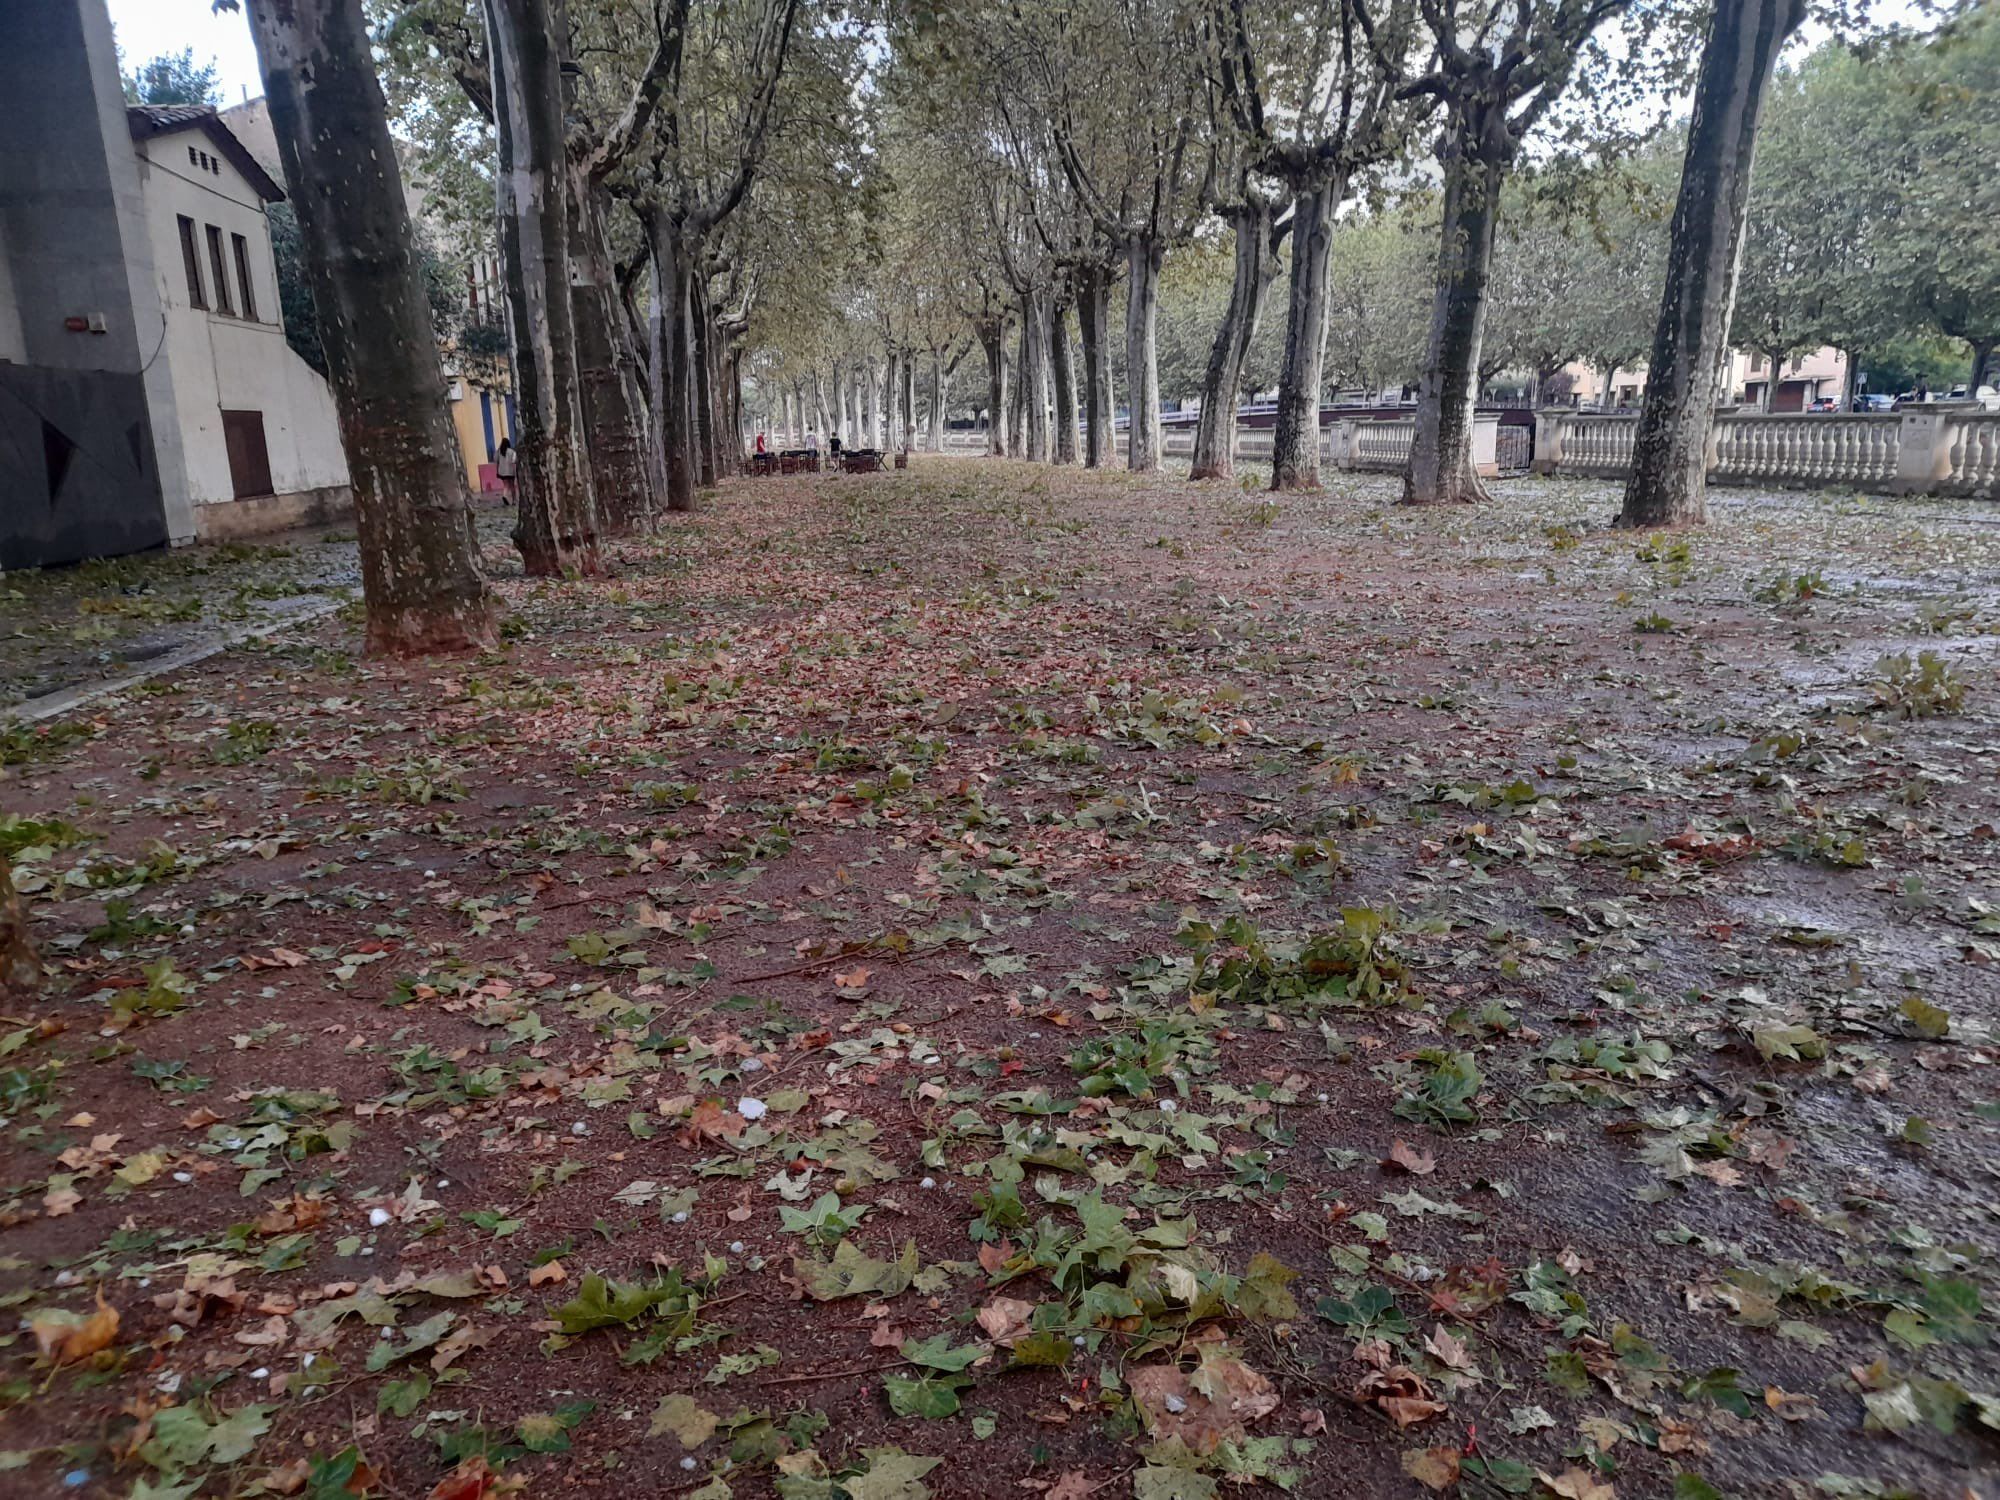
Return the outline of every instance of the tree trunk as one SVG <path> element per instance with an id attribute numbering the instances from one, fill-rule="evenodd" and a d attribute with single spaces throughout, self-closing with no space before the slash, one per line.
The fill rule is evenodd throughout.
<path id="1" fill-rule="evenodd" d="M 678 232 L 663 212 L 649 212 L 643 217 L 652 247 L 652 272 L 650 330 L 654 438 L 661 446 L 666 479 L 666 504 L 669 511 L 686 512 L 694 509 L 695 474 L 691 394 L 692 382 L 689 317 L 692 248 L 683 245 Z"/>
<path id="2" fill-rule="evenodd" d="M 865 361 L 865 418 L 864 447 L 880 450 L 884 446 L 881 423 L 880 378 L 880 364 L 872 355 Z"/>
<path id="3" fill-rule="evenodd" d="M 1264 298 L 1275 271 L 1276 259 L 1271 246 L 1271 205 L 1260 195 L 1252 194 L 1248 201 L 1231 209 L 1227 216 L 1234 231 L 1234 272 L 1229 300 L 1213 341 L 1204 378 L 1190 478 L 1230 478 L 1233 473 L 1237 402 L 1244 363 L 1258 327 Z"/>
<path id="4" fill-rule="evenodd" d="M 1126 245 L 1127 283 L 1126 349 L 1129 415 L 1128 434 L 1128 467 L 1135 472 L 1154 472 L 1160 467 L 1161 437 L 1157 369 L 1157 318 L 1159 282 L 1164 260 L 1164 245 L 1149 235 L 1133 235 Z"/>
<path id="5" fill-rule="evenodd" d="M 1084 362 L 1085 467 L 1098 468 L 1115 463 L 1115 410 L 1109 354 L 1109 306 L 1111 279 L 1108 269 L 1101 265 L 1090 265 L 1080 272 L 1078 312 Z"/>
<path id="6" fill-rule="evenodd" d="M 41 967 L 29 939 L 25 911 L 11 879 L 11 859 L 6 853 L 0 851 L 0 997 L 25 996 L 38 987 L 42 976 Z"/>
<path id="7" fill-rule="evenodd" d="M 1480 156 L 1481 125 L 1476 121 L 1450 129 L 1446 150 L 1442 228 L 1425 368 L 1409 462 L 1404 475 L 1403 504 L 1474 502 L 1489 498 L 1473 466 L 1472 444 L 1488 283 L 1505 161 L 1495 153 Z"/>
<path id="8" fill-rule="evenodd" d="M 931 380 L 932 404 L 929 448 L 934 453 L 944 453 L 945 449 L 948 379 L 941 356 L 934 350 L 931 357 Z"/>
<path id="9" fill-rule="evenodd" d="M 568 173 L 568 215 L 572 310 L 583 418 L 601 531 L 620 536 L 649 525 L 658 506 L 656 464 L 652 463 L 644 394 L 619 298 L 615 265 L 606 232 L 604 189 L 580 173 Z"/>
<path id="10" fill-rule="evenodd" d="M 900 400 L 903 415 L 903 449 L 908 450 L 917 446 L 918 436 L 916 409 L 915 356 L 913 351 L 904 354 Z"/>
<path id="11" fill-rule="evenodd" d="M 1008 456 L 1007 428 L 1010 393 L 1007 362 L 1004 345 L 1005 333 L 1004 322 L 990 319 L 979 322 L 976 330 L 987 360 L 989 377 L 988 388 L 988 455 L 1003 458 Z"/>
<path id="12" fill-rule="evenodd" d="M 1292 259 L 1288 292 L 1286 337 L 1274 432 L 1272 491 L 1319 488 L 1320 400 L 1328 303 L 1329 262 L 1335 212 L 1344 194 L 1344 180 L 1336 179 L 1300 190 L 1294 206 Z"/>
<path id="13" fill-rule="evenodd" d="M 1989 373 L 1992 367 L 1992 358 L 1995 348 L 2000 346 L 1995 340 L 1972 340 L 1972 360 L 1968 388 L 1969 392 L 1976 396 L 1983 384 L 1993 383 Z"/>
<path id="14" fill-rule="evenodd" d="M 1707 453 L 1718 385 L 1728 354 L 1728 336 L 1743 242 L 1758 119 L 1778 53 L 1805 15 L 1806 0 L 1740 0 L 1716 5 L 1705 43 L 1669 244 L 1667 271 L 1620 525 L 1640 527 L 1705 523 Z"/>
<path id="15" fill-rule="evenodd" d="M 696 478 L 699 487 L 712 489 L 718 480 L 717 425 L 715 417 L 715 384 L 712 360 L 712 318 L 703 286 L 706 276 L 696 276 L 693 281 L 689 320 L 694 342 L 692 361 L 694 378 L 693 395 Z"/>
<path id="16" fill-rule="evenodd" d="M 1050 334 L 1049 341 L 1055 424 L 1053 459 L 1058 464 L 1075 465 L 1079 459 L 1078 397 L 1075 363 L 1069 328 L 1069 303 L 1057 298 L 1050 304 Z"/>
<path id="17" fill-rule="evenodd" d="M 1048 335 L 1047 306 L 1044 293 L 1032 288 L 1020 295 L 1021 328 L 1018 347 L 1021 393 L 1025 419 L 1024 453 L 1030 461 L 1044 463 L 1050 460 L 1050 366 L 1046 344 Z"/>
<path id="18" fill-rule="evenodd" d="M 841 362 L 837 361 L 833 363 L 831 379 L 834 403 L 832 435 L 837 437 L 843 446 L 850 446 L 852 434 L 849 418 L 849 393 L 846 373 Z"/>
<path id="19" fill-rule="evenodd" d="M 583 418 L 569 257 L 568 176 L 560 54 L 547 0 L 485 0 L 500 162 L 497 176 L 502 257 L 509 302 L 519 419 L 517 492 L 520 504 L 516 543 L 531 576 L 598 572 L 595 499 Z"/>
<path id="20" fill-rule="evenodd" d="M 250 0 L 249 14 L 277 142 L 302 232 L 306 270 L 320 326 L 341 335 L 326 342 L 326 358 L 354 495 L 369 652 L 399 655 L 492 646 L 496 640 L 494 606 L 480 568 L 478 546 L 438 358 L 432 312 L 422 278 L 360 0 L 301 7 L 278 0 Z"/>

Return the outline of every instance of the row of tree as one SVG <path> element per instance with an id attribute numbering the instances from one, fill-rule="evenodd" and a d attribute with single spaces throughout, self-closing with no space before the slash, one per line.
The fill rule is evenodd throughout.
<path id="1" fill-rule="evenodd" d="M 1201 369 L 1196 475 L 1229 474 L 1237 395 L 1269 365 L 1278 394 L 1274 488 L 1315 485 L 1325 376 L 1416 369 L 1422 394 L 1406 500 L 1473 500 L 1472 403 L 1498 367 L 1647 361 L 1650 377 L 1623 519 L 1645 525 L 1701 519 L 1704 450 L 1739 286 L 1753 153 L 1779 51 L 1804 18 L 1807 0 L 883 0 L 713 0 L 367 0 L 309 8 L 248 0 L 356 482 L 374 645 L 403 651 L 488 639 L 492 623 L 447 435 L 429 309 L 388 127 L 393 112 L 434 218 L 457 219 L 472 244 L 498 226 L 521 455 L 516 542 L 531 575 L 590 574 L 600 538 L 651 525 L 739 464 L 744 417 L 875 445 L 942 444 L 953 373 L 976 350 L 984 356 L 992 451 L 1053 462 L 1115 463 L 1113 379 L 1130 413 L 1128 464 L 1158 466 L 1161 312 L 1170 263 L 1226 262 Z M 1958 337 L 1990 308 L 1990 234 L 1926 257 L 1918 228 L 1846 240 L 1869 249 L 1836 278 L 1787 248 L 1766 278 L 1756 240 L 1741 320 L 1789 351 L 1847 318 L 1849 347 L 1889 326 L 1878 287 L 1892 278 Z M 1962 105 L 1990 74 L 1993 0 L 1978 0 L 1931 44 L 1893 43 L 1890 57 L 1925 72 L 1891 169 L 1840 205 L 1852 221 L 1991 206 L 1992 182 L 1951 164 L 1980 147 L 1986 113 Z M 1870 80 L 1834 63 L 1788 79 L 1772 109 L 1791 141 L 1792 95 L 1843 98 Z M 1691 78 L 1694 106 L 1676 148 L 1640 150 L 1663 100 Z M 1783 186 L 1830 181 L 1828 146 L 1787 152 Z M 1819 298 L 1808 313 L 1787 302 L 1804 278 Z M 1672 200 L 1666 234 L 1646 229 Z"/>

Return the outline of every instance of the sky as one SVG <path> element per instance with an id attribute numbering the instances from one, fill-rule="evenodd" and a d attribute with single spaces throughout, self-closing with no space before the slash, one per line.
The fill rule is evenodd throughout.
<path id="1" fill-rule="evenodd" d="M 241 9 L 215 13 L 210 0 L 107 0 L 125 69 L 156 56 L 191 46 L 197 66 L 214 60 L 218 68 L 218 83 L 225 107 L 262 95 L 263 87 L 246 17 Z M 1874 0 L 1869 13 L 1878 24 L 1894 23 L 1924 25 L 1928 21 L 1923 0 Z M 1808 50 L 1827 35 L 1824 27 L 1810 23 L 1793 45 L 1796 51 Z"/>
<path id="2" fill-rule="evenodd" d="M 210 0 L 107 0 L 124 68 L 129 69 L 158 55 L 192 47 L 197 67 L 212 60 L 218 65 L 218 83 L 224 105 L 233 105 L 264 93 L 246 16 L 241 10 L 213 13 Z"/>

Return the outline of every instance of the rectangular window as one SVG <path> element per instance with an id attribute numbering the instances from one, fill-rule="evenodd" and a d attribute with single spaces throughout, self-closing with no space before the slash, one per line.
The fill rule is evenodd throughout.
<path id="1" fill-rule="evenodd" d="M 258 318 L 251 270 L 248 243 L 243 235 L 232 235 L 233 252 L 241 297 L 242 315 L 253 323 Z"/>
<path id="2" fill-rule="evenodd" d="M 198 309 L 206 309 L 208 305 L 204 295 L 193 220 L 185 216 L 178 216 L 178 224 L 190 305 Z"/>
<path id="3" fill-rule="evenodd" d="M 234 314 L 231 299 L 222 243 L 221 232 L 216 225 L 205 225 L 211 272 L 213 276 L 216 310 L 225 314 Z"/>

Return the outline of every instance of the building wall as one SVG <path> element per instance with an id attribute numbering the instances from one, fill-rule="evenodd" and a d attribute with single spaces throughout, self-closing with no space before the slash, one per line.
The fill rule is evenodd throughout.
<path id="1" fill-rule="evenodd" d="M 5 44 L 0 49 L 0 295 L 0 502 L 0 568 L 21 568 L 141 550 L 193 532 L 179 455 L 171 371 L 153 357 L 162 328 L 105 0 L 39 0 L 5 6 Z M 84 332 L 65 327 L 71 317 L 85 320 Z"/>
<path id="2" fill-rule="evenodd" d="M 328 384 L 291 350 L 284 337 L 273 254 L 262 196 L 228 161 L 218 159 L 204 130 L 192 128 L 150 138 L 138 145 L 147 221 L 166 327 L 165 357 L 173 368 L 190 494 L 197 508 L 236 502 L 222 412 L 260 411 L 275 495 L 343 488 L 349 477 L 340 439 L 337 413 Z M 180 218 L 192 222 L 203 306 L 197 306 L 183 257 Z M 228 310 L 218 290 L 206 233 L 211 225 L 220 231 Z M 248 316 L 232 237 L 245 239 L 255 317 Z"/>
<path id="3" fill-rule="evenodd" d="M 1848 356 L 1828 346 L 1786 361 L 1781 374 L 1778 410 L 1801 410 L 1817 396 L 1839 396 L 1844 388 Z M 1759 404 L 1762 383 L 1768 379 L 1768 365 L 1760 356 L 1748 351 L 1732 350 L 1725 388 L 1728 399 L 1748 405 Z M 1607 384 L 1603 370 L 1573 361 L 1563 369 L 1571 378 L 1571 392 L 1582 405 L 1604 405 Z M 1608 384 L 1611 405 L 1636 406 L 1642 398 L 1646 382 L 1645 366 L 1613 371 Z"/>

